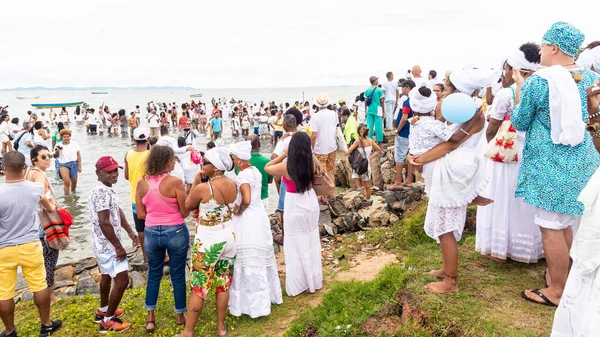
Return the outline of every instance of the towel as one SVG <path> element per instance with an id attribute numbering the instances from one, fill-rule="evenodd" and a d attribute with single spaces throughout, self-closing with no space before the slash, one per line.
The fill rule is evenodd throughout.
<path id="1" fill-rule="evenodd" d="M 556 65 L 549 67 L 540 69 L 535 73 L 539 76 L 548 81 L 551 131 L 551 137 L 554 144 L 559 144 L 573 146 L 580 144 L 584 140 L 585 124 L 582 119 L 582 115 L 581 98 L 576 84 L 571 75 L 569 70 L 560 65 Z"/>

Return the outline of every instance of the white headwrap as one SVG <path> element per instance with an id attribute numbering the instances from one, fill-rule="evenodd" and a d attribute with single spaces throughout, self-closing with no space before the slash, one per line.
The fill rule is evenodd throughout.
<path id="1" fill-rule="evenodd" d="M 540 69 L 535 73 L 547 81 L 549 90 L 550 121 L 551 125 L 551 137 L 554 144 L 558 144 L 574 146 L 579 144 L 583 141 L 585 133 L 585 124 L 582 119 L 582 111 L 580 94 L 576 84 L 571 75 L 570 71 L 560 65 L 557 65 Z"/>
<path id="2" fill-rule="evenodd" d="M 516 69 L 535 71 L 539 68 L 539 64 L 528 61 L 525 57 L 524 52 L 520 50 L 516 50 L 515 52 L 508 57 L 507 62 L 510 66 Z"/>
<path id="3" fill-rule="evenodd" d="M 204 158 L 206 159 L 218 170 L 226 172 L 231 170 L 233 167 L 233 162 L 229 153 L 225 148 L 221 147 L 217 147 L 209 150 L 206 152 Z"/>
<path id="4" fill-rule="evenodd" d="M 600 73 L 600 45 L 592 49 L 587 49 L 582 52 L 576 62 L 576 64 L 582 66 L 588 70 L 594 69 L 597 73 Z"/>
<path id="5" fill-rule="evenodd" d="M 230 152 L 234 155 L 243 160 L 249 160 L 251 157 L 251 151 L 252 147 L 250 141 L 244 141 L 242 142 L 234 143 L 230 145 Z"/>
<path id="6" fill-rule="evenodd" d="M 431 112 L 435 109 L 437 102 L 437 98 L 436 94 L 432 91 L 429 97 L 423 96 L 419 91 L 417 87 L 415 87 L 409 92 L 410 106 L 413 111 L 419 113 L 427 113 Z"/>
<path id="7" fill-rule="evenodd" d="M 490 87 L 495 83 L 496 83 L 499 77 L 498 72 L 493 70 L 477 69 L 463 69 L 461 70 L 453 71 L 450 75 L 450 80 L 459 92 L 464 93 L 471 96 L 475 90 Z"/>

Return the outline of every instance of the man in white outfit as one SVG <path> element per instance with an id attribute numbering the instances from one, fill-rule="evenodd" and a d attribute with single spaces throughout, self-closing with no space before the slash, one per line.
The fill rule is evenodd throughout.
<path id="1" fill-rule="evenodd" d="M 400 96 L 398 85 L 394 81 L 394 77 L 392 72 L 387 72 L 386 76 L 387 82 L 383 84 L 384 93 L 385 93 L 384 99 L 385 109 L 385 116 L 384 120 L 385 124 L 385 130 L 388 131 L 393 129 L 394 112 L 398 105 L 398 100 Z"/>

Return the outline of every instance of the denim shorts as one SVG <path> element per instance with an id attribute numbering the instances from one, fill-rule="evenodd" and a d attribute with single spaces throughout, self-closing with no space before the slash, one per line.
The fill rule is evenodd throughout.
<path id="1" fill-rule="evenodd" d="M 396 136 L 395 139 L 395 162 L 398 163 L 403 163 L 406 159 L 409 149 L 409 139 L 405 137 L 400 136 Z"/>
<path id="2" fill-rule="evenodd" d="M 66 167 L 69 171 L 69 179 L 72 179 L 77 175 L 78 171 L 78 163 L 77 161 L 73 161 L 65 163 L 61 163 L 57 161 L 55 161 L 57 175 L 60 180 L 62 180 L 61 173 L 60 175 L 59 169 L 62 167 Z"/>

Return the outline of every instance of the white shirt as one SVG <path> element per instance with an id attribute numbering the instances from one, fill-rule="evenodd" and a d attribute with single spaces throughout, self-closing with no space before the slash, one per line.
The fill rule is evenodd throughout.
<path id="1" fill-rule="evenodd" d="M 398 87 L 396 83 L 392 81 L 388 81 L 382 85 L 385 94 L 384 99 L 385 102 L 392 101 L 396 102 L 396 94 L 398 90 Z"/>
<path id="2" fill-rule="evenodd" d="M 148 117 L 148 121 L 149 127 L 153 127 L 152 128 L 160 126 L 159 125 L 159 118 L 158 114 L 149 114 Z"/>
<path id="3" fill-rule="evenodd" d="M 97 125 L 97 119 L 96 115 L 90 113 L 90 114 L 87 115 L 87 120 L 88 125 Z"/>
<path id="4" fill-rule="evenodd" d="M 322 155 L 334 152 L 337 148 L 336 133 L 336 129 L 338 122 L 337 113 L 328 109 L 322 109 L 313 115 L 310 122 L 310 130 L 317 133 L 317 135 L 314 149 L 314 153 Z"/>
<path id="5" fill-rule="evenodd" d="M 178 144 L 177 140 L 170 136 L 160 136 L 156 144 L 156 145 L 161 146 L 168 146 L 172 148 L 176 155 L 182 154 L 186 152 L 187 151 L 187 147 L 179 147 Z"/>
<path id="6" fill-rule="evenodd" d="M 80 150 L 80 148 L 78 144 L 72 141 L 67 145 L 61 142 L 56 145 L 54 149 L 63 147 L 62 148 L 59 153 L 59 155 L 56 159 L 58 162 L 63 164 L 68 162 L 77 161 L 77 154 Z"/>

